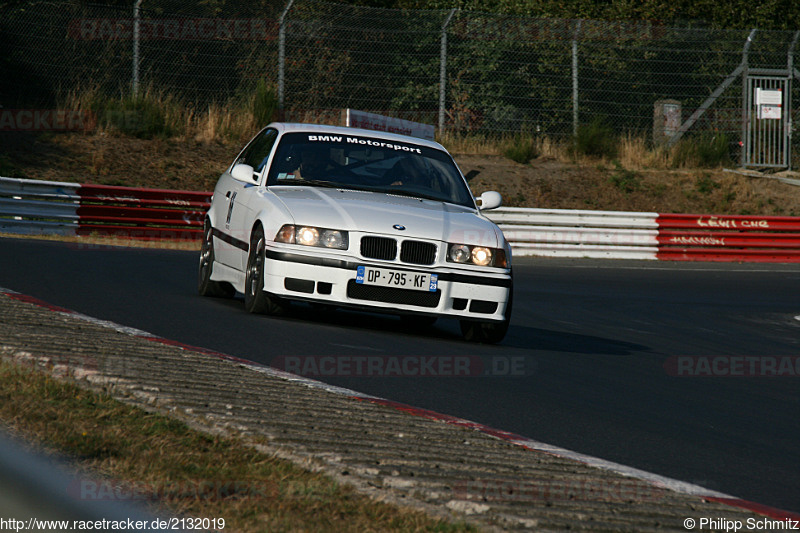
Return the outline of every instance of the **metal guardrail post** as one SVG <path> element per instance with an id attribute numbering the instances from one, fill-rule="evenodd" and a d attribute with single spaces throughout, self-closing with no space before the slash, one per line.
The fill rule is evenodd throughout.
<path id="1" fill-rule="evenodd" d="M 446 94 L 446 83 L 447 37 L 447 28 L 457 9 L 453 7 L 450 11 L 442 26 L 441 31 L 440 58 L 439 102 L 439 109 L 438 126 L 440 136 L 444 133 Z"/>

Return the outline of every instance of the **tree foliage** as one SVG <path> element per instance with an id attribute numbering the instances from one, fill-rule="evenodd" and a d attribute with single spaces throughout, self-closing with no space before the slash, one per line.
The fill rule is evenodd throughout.
<path id="1" fill-rule="evenodd" d="M 800 3 L 792 0 L 728 0 L 724 2 L 717 0 L 574 0 L 567 2 L 560 0 L 338 0 L 349 4 L 373 7 L 415 9 L 447 9 L 456 8 L 468 11 L 499 13 L 531 17 L 609 20 L 650 20 L 669 26 L 691 25 L 719 29 L 733 29 L 756 28 L 763 30 L 800 30 Z M 239 13 L 251 13 L 258 11 L 280 12 L 285 4 L 285 0 L 200 0 L 192 3 L 181 0 L 142 0 L 142 9 L 156 8 L 173 14 L 187 11 L 195 13 L 200 12 L 213 16 L 214 12 Z M 37 0 L 0 0 L 0 12 L 33 4 Z M 103 4 L 131 8 L 136 0 L 102 0 Z"/>
<path id="2" fill-rule="evenodd" d="M 351 3 L 390 8 L 427 9 L 448 9 L 455 8 L 471 11 L 502 13 L 532 17 L 609 20 L 651 20 L 669 26 L 689 25 L 721 29 L 758 28 L 764 30 L 791 30 L 800 29 L 800 3 L 789 0 L 731 0 L 724 2 L 713 0 L 575 0 L 568 2 L 561 0 L 347 0 Z"/>

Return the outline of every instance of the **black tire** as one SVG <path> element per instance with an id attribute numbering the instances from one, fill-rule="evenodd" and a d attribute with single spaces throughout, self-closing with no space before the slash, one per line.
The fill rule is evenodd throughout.
<path id="1" fill-rule="evenodd" d="M 503 340 L 507 333 L 510 324 L 513 302 L 513 286 L 509 293 L 509 299 L 506 309 L 505 316 L 503 321 L 478 321 L 464 320 L 460 321 L 460 326 L 463 338 L 468 341 L 481 343 L 494 344 Z"/>
<path id="2" fill-rule="evenodd" d="M 248 255 L 245 283 L 245 309 L 251 313 L 277 315 L 285 313 L 286 303 L 275 297 L 264 292 L 265 254 L 265 240 L 263 230 L 259 225 L 251 236 L 250 249 Z"/>
<path id="3" fill-rule="evenodd" d="M 229 283 L 225 282 L 211 281 L 211 275 L 213 270 L 214 260 L 214 253 L 211 223 L 207 219 L 204 226 L 203 240 L 201 246 L 198 274 L 198 291 L 201 296 L 209 297 L 230 298 L 234 296 L 235 292 L 234 287 Z"/>

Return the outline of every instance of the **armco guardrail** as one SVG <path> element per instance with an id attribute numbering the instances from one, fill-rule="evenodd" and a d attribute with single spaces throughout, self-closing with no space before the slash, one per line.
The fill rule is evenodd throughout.
<path id="1" fill-rule="evenodd" d="M 620 258 L 662 260 L 763 262 L 800 262 L 800 217 L 752 216 L 733 215 L 729 216 L 597 211 L 501 208 L 486 214 L 499 225 L 511 243 L 516 255 Z"/>
<path id="2" fill-rule="evenodd" d="M 210 204 L 211 193 L 122 187 L 9 178 L 0 178 L 0 231 L 19 234 L 110 235 L 152 240 L 196 240 L 201 237 L 204 214 Z"/>
<path id="3" fill-rule="evenodd" d="M 657 238 L 658 234 L 657 213 L 649 213 L 518 208 L 501 208 L 486 212 L 487 216 L 498 224 L 512 245 L 515 255 L 644 259 L 657 259 L 658 245 Z"/>
<path id="4" fill-rule="evenodd" d="M 663 260 L 765 262 L 800 262 L 800 217 L 691 215 L 632 212 L 517 208 L 500 208 L 487 212 L 488 217 L 498 223 L 518 255 Z M 5 178 L 0 178 L 0 231 L 19 234 L 114 235 L 156 240 L 198 240 L 201 236 L 204 213 L 208 208 L 212 193 L 149 189 Z"/>

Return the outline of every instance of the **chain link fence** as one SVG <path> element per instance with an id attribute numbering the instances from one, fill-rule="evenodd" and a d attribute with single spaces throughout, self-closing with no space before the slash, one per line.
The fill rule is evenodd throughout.
<path id="1" fill-rule="evenodd" d="M 343 107 L 375 112 L 437 125 L 441 131 L 484 134 L 528 132 L 557 136 L 573 136 L 579 126 L 601 121 L 615 131 L 653 136 L 654 110 L 668 110 L 673 116 L 658 124 L 673 141 L 685 131 L 724 133 L 735 143 L 741 138 L 744 124 L 744 78 L 752 69 L 769 70 L 790 79 L 795 77 L 793 58 L 797 32 L 728 30 L 662 26 L 656 23 L 530 18 L 453 10 L 403 10 L 372 8 L 310 0 L 251 3 L 225 13 L 205 4 L 171 10 L 159 4 L 167 0 L 142 0 L 125 8 L 69 2 L 43 2 L 7 9 L 0 20 L 0 103 L 7 108 L 31 105 L 54 105 L 66 92 L 92 89 L 106 95 L 130 94 L 133 88 L 168 93 L 193 106 L 227 102 L 251 93 L 260 79 L 275 87 L 286 120 L 337 121 Z"/>

